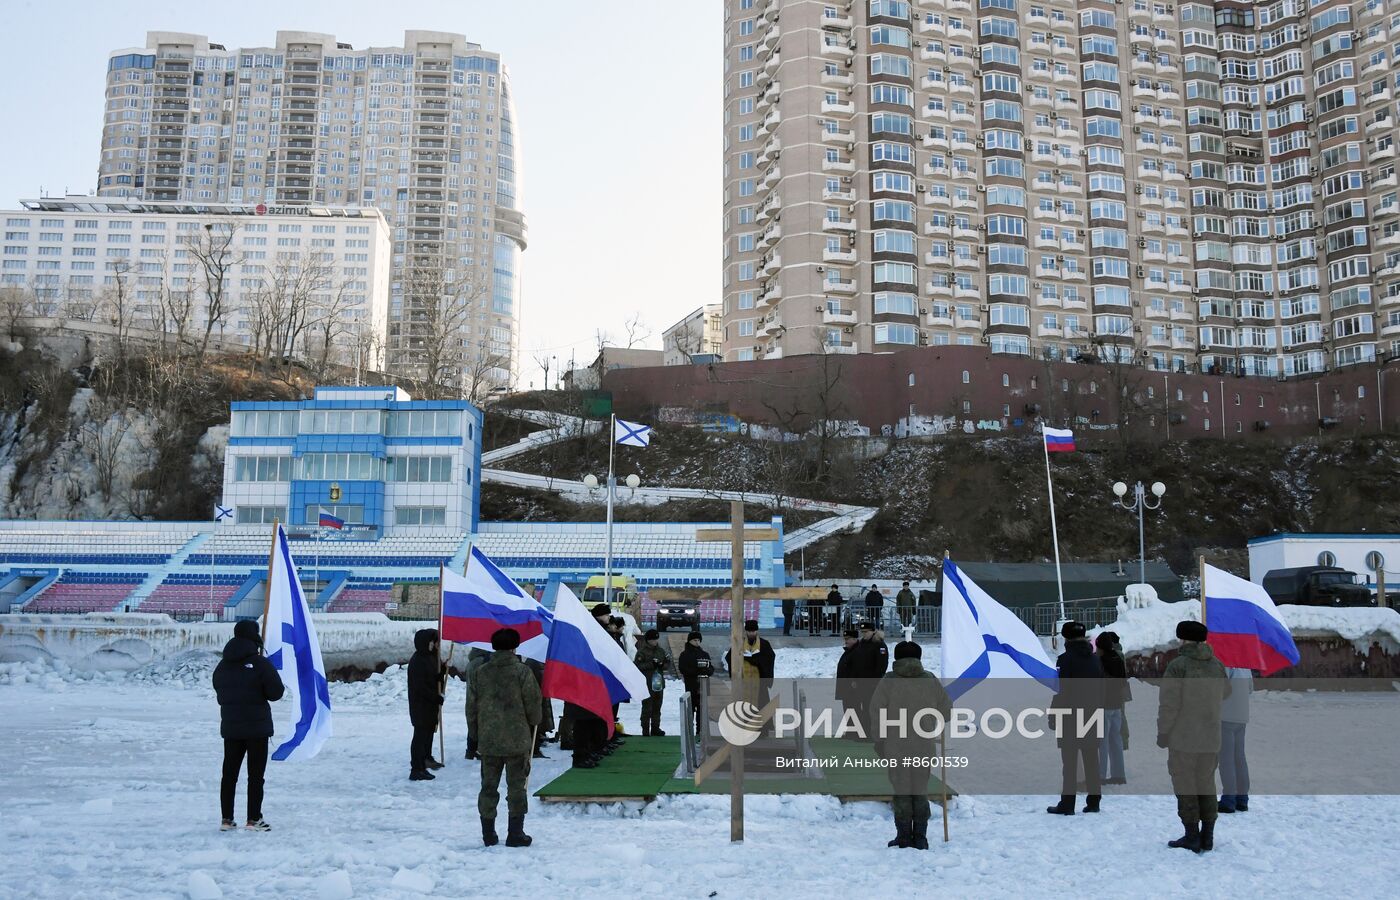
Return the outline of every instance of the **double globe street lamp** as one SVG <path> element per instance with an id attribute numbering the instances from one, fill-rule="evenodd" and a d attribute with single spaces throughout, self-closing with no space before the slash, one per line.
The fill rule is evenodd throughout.
<path id="1" fill-rule="evenodd" d="M 1130 487 L 1125 483 L 1120 481 L 1114 484 L 1112 488 L 1119 506 L 1130 511 L 1136 511 L 1138 515 L 1140 555 L 1140 576 L 1139 583 L 1146 584 L 1145 563 L 1144 510 L 1155 510 L 1161 507 L 1163 498 L 1167 487 L 1160 481 L 1153 482 L 1149 490 L 1156 499 L 1155 504 L 1149 501 L 1143 483 L 1139 480 L 1133 487 L 1133 502 L 1124 502 Z"/>
<path id="2" fill-rule="evenodd" d="M 610 466 L 606 481 L 607 492 L 606 519 L 606 545 L 604 602 L 611 607 L 613 588 L 612 577 L 614 500 L 617 484 L 617 479 Z M 597 489 L 600 483 L 595 475 L 587 474 L 581 482 L 591 491 Z M 625 478 L 626 487 L 635 491 L 641 483 L 638 475 L 632 474 Z"/>

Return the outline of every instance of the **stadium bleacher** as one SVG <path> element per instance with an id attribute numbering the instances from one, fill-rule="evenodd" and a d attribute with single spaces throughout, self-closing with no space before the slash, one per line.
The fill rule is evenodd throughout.
<path id="1" fill-rule="evenodd" d="M 110 612 L 119 608 L 145 579 L 145 573 L 113 573 L 67 572 L 22 608 L 25 613 L 73 613 Z"/>
<path id="2" fill-rule="evenodd" d="M 328 605 L 327 612 L 386 612 L 386 604 L 393 602 L 392 581 L 351 580 Z"/>
<path id="3" fill-rule="evenodd" d="M 248 575 L 212 574 L 206 572 L 199 575 L 184 573 L 172 573 L 145 599 L 140 603 L 138 611 L 145 613 L 166 613 L 177 619 L 200 619 L 207 613 L 220 614 L 228 601 L 246 579 Z"/>
<path id="4" fill-rule="evenodd" d="M 164 564 L 198 533 L 198 526 L 188 523 L 49 523 L 0 521 L 0 564 L 29 565 L 84 565 L 126 567 L 155 566 Z"/>

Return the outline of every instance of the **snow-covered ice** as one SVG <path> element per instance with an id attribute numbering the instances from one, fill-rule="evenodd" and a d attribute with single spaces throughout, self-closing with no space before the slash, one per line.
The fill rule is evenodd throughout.
<path id="1" fill-rule="evenodd" d="M 1100 816 L 1050 817 L 1043 812 L 1051 795 L 960 798 L 950 811 L 952 842 L 944 846 L 936 818 L 931 852 L 887 850 L 892 831 L 887 805 L 817 796 L 748 797 L 745 843 L 729 844 L 727 797 L 691 796 L 593 806 L 531 802 L 530 849 L 482 848 L 476 811 L 477 765 L 464 761 L 463 686 L 454 680 L 447 701 L 447 766 L 434 782 L 409 783 L 405 672 L 398 667 L 364 682 L 331 684 L 337 731 L 318 758 L 304 763 L 269 763 L 265 811 L 272 833 L 220 832 L 217 794 L 222 742 L 208 673 L 146 671 L 145 676 L 47 670 L 38 662 L 2 667 L 0 766 L 0 897 L 167 898 L 194 896 L 317 898 L 524 897 L 827 897 L 850 894 L 852 886 L 913 897 L 1028 896 L 1079 897 L 1105 890 L 1229 897 L 1369 895 L 1400 877 L 1391 839 L 1400 827 L 1400 797 L 1253 797 L 1250 813 L 1221 817 L 1215 852 L 1201 858 L 1164 846 L 1179 830 L 1170 796 L 1107 796 Z M 837 650 L 781 650 L 779 676 L 830 674 Z M 535 788 L 564 771 L 568 756 L 551 747 L 530 778 Z M 677 686 L 668 689 L 663 726 L 677 732 Z M 623 717 L 635 733 L 638 709 L 630 703 Z M 1046 771 L 1052 791 L 1058 772 Z"/>

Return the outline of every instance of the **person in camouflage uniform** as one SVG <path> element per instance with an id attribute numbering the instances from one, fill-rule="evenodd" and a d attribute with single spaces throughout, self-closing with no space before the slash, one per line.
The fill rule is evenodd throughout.
<path id="1" fill-rule="evenodd" d="M 515 653 L 520 643 L 519 633 L 512 629 L 500 629 L 492 635 L 493 655 L 477 672 L 468 685 L 467 720 L 477 735 L 481 764 L 481 785 L 478 802 L 484 845 L 493 847 L 498 841 L 495 824 L 499 799 L 499 785 L 503 769 L 507 779 L 508 828 L 506 845 L 510 847 L 530 846 L 532 838 L 523 831 L 524 817 L 528 809 L 527 785 L 536 732 L 541 720 L 541 692 L 534 675 Z"/>
<path id="2" fill-rule="evenodd" d="M 1160 689 L 1157 728 L 1157 746 L 1169 750 L 1168 767 L 1177 799 L 1178 815 L 1186 829 L 1183 837 L 1169 842 L 1170 847 L 1189 849 L 1198 853 L 1213 850 L 1213 831 L 1218 812 L 1215 787 L 1215 776 L 1221 740 L 1221 712 L 1224 699 L 1231 691 L 1226 671 L 1206 642 L 1208 632 L 1204 623 L 1184 621 L 1177 624 L 1176 635 L 1183 643 L 1177 656 L 1165 669 Z"/>
<path id="3" fill-rule="evenodd" d="M 635 655 L 635 664 L 647 680 L 650 691 L 648 698 L 642 701 L 641 716 L 641 736 L 664 736 L 665 732 L 660 727 L 661 712 L 664 695 L 664 678 L 667 670 L 670 666 L 670 658 L 659 642 L 659 632 L 655 629 L 650 629 L 645 633 L 644 638 Z M 659 681 L 663 690 L 650 689 Z"/>
<path id="4" fill-rule="evenodd" d="M 464 670 L 464 679 L 469 688 L 476 672 L 491 658 L 491 652 L 480 648 L 473 648 L 468 655 L 468 660 Z M 477 739 L 468 714 L 468 739 L 465 757 L 468 761 L 478 759 Z"/>
<path id="5" fill-rule="evenodd" d="M 937 709 L 946 723 L 951 715 L 951 699 L 938 678 L 922 667 L 920 645 L 904 640 L 895 646 L 893 670 L 879 680 L 869 702 L 870 717 L 875 724 L 905 722 L 903 734 L 893 723 L 883 735 L 879 730 L 873 732 L 878 753 L 894 763 L 886 769 L 892 788 L 892 805 L 897 835 L 887 846 L 928 849 L 927 826 L 931 811 L 927 793 L 932 772 L 930 767 L 902 764 L 905 757 L 926 758 L 939 755 L 936 738 L 920 736 L 914 728 L 917 714 L 924 709 Z M 919 720 L 921 729 L 930 730 L 935 726 L 929 716 Z"/>

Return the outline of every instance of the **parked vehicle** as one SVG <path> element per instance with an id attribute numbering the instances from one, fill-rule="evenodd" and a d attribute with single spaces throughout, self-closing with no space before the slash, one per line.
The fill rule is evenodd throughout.
<path id="1" fill-rule="evenodd" d="M 621 612 L 625 610 L 631 612 L 638 595 L 637 581 L 629 576 L 614 574 L 611 577 L 611 605 L 614 611 Z M 605 588 L 609 579 L 601 574 L 588 578 L 581 599 L 585 605 L 591 607 L 598 603 L 604 602 Z M 633 615 L 639 618 L 639 608 Z"/>
<path id="2" fill-rule="evenodd" d="M 1270 570 L 1263 578 L 1263 587 L 1276 604 L 1288 604 L 1333 607 L 1354 607 L 1375 606 L 1376 600 L 1370 588 L 1357 582 L 1357 574 L 1338 567 L 1324 566 L 1307 566 L 1303 567 Z"/>
<path id="3" fill-rule="evenodd" d="M 670 627 L 693 629 L 698 629 L 700 622 L 700 601 L 695 599 L 684 599 L 682 600 L 671 600 L 657 601 L 656 612 L 656 629 L 662 633 Z"/>

